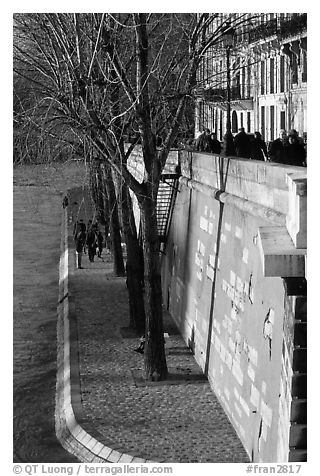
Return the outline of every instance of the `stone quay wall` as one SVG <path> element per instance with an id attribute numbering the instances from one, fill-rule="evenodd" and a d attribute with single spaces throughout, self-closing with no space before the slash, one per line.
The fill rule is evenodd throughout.
<path id="1" fill-rule="evenodd" d="M 165 172 L 170 173 L 178 163 L 181 175 L 170 228 L 162 255 L 162 276 L 163 304 L 170 312 L 224 408 L 252 461 L 257 462 L 306 461 L 306 232 L 307 180 L 305 168 L 185 151 L 171 151 Z M 131 160 L 130 169 L 136 168 L 143 171 L 139 149 Z"/>

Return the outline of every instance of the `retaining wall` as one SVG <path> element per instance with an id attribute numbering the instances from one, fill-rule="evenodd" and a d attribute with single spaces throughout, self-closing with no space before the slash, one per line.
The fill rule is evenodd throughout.
<path id="1" fill-rule="evenodd" d="M 162 267 L 163 297 L 165 307 L 171 312 L 186 341 L 194 351 L 196 359 L 207 375 L 210 382 L 252 460 L 258 462 L 304 461 L 306 457 L 306 292 L 305 288 L 306 248 L 306 169 L 248 160 L 231 159 L 183 151 L 180 156 L 182 175 L 170 229 L 163 256 Z"/>

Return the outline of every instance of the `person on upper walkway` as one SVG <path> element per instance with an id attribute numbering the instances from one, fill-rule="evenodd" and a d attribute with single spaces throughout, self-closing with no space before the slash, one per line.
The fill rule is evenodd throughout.
<path id="1" fill-rule="evenodd" d="M 306 152 L 303 144 L 299 140 L 297 133 L 289 133 L 288 140 L 289 142 L 285 149 L 285 164 L 299 166 L 306 166 Z"/>
<path id="2" fill-rule="evenodd" d="M 298 132 L 294 129 L 291 129 L 288 134 L 288 138 L 289 140 L 289 136 L 293 136 L 296 137 L 298 143 L 304 146 L 305 145 L 304 142 L 303 138 L 299 136 Z"/>
<path id="3" fill-rule="evenodd" d="M 251 144 L 250 137 L 246 133 L 243 127 L 239 127 L 239 131 L 234 138 L 234 142 L 235 152 L 237 157 L 246 158 L 250 158 L 251 150 Z"/>
<path id="4" fill-rule="evenodd" d="M 220 154 L 221 152 L 221 144 L 217 137 L 216 133 L 212 132 L 210 136 L 211 146 L 211 152 L 215 154 Z"/>
<path id="5" fill-rule="evenodd" d="M 196 141 L 196 151 L 201 152 L 212 152 L 211 140 L 210 133 L 211 135 L 210 129 L 204 129 Z"/>
<path id="6" fill-rule="evenodd" d="M 269 149 L 269 153 L 270 161 L 272 162 L 281 163 L 285 163 L 286 147 L 288 144 L 288 140 L 286 132 L 283 128 L 279 132 L 279 137 L 272 142 L 271 143 Z"/>
<path id="7" fill-rule="evenodd" d="M 266 161 L 268 156 L 267 151 L 267 147 L 265 142 L 262 137 L 260 132 L 256 131 L 254 134 L 254 136 L 253 140 L 251 144 L 251 158 L 255 160 L 257 160 Z"/>

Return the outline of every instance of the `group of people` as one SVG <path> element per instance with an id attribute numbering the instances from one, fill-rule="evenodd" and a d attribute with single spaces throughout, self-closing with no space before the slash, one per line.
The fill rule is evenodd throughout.
<path id="1" fill-rule="evenodd" d="M 98 223 L 93 223 L 91 219 L 86 226 L 82 219 L 75 221 L 73 232 L 73 236 L 75 244 L 76 254 L 76 264 L 78 269 L 82 269 L 82 253 L 86 253 L 88 250 L 88 257 L 90 262 L 94 262 L 94 258 L 97 253 L 98 258 L 102 258 L 102 254 L 104 239 L 102 234 L 98 227 Z"/>
<path id="2" fill-rule="evenodd" d="M 305 145 L 302 138 L 298 136 L 297 130 L 291 130 L 287 136 L 285 129 L 281 129 L 279 133 L 279 138 L 278 138 L 270 144 L 269 153 L 270 160 L 273 162 L 288 164 L 289 165 L 306 166 L 306 161 L 307 159 Z"/>
<path id="3" fill-rule="evenodd" d="M 294 129 L 290 130 L 288 136 L 285 130 L 281 129 L 278 138 L 270 143 L 268 148 L 260 132 L 254 132 L 253 136 L 246 133 L 242 126 L 234 137 L 233 141 L 235 152 L 235 156 L 243 158 L 248 158 L 256 160 L 268 161 L 297 166 L 306 166 L 306 150 L 302 139 Z M 221 144 L 218 140 L 215 133 L 211 133 L 209 129 L 204 129 L 202 133 L 198 138 L 195 145 L 196 150 L 200 152 L 207 152 L 220 154 L 222 149 Z"/>
<path id="4" fill-rule="evenodd" d="M 210 129 L 204 129 L 203 132 L 198 138 L 195 145 L 196 145 L 196 150 L 200 152 L 204 152 L 215 153 L 220 154 L 221 150 L 221 144 L 218 140 L 216 134 L 213 132 L 211 133 Z"/>

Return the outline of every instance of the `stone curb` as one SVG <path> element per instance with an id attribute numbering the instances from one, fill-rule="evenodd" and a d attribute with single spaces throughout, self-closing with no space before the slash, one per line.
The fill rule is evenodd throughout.
<path id="1" fill-rule="evenodd" d="M 60 258 L 59 269 L 59 288 L 57 334 L 57 373 L 55 418 L 56 434 L 61 444 L 66 450 L 74 455 L 82 462 L 99 463 L 103 462 L 114 463 L 154 463 L 156 462 L 117 451 L 99 442 L 101 435 L 97 431 L 90 435 L 80 424 L 84 420 L 81 400 L 79 370 L 77 324 L 73 300 L 69 293 L 68 281 L 69 277 L 69 263 L 70 259 L 68 245 L 68 215 L 66 207 L 62 213 Z"/>

